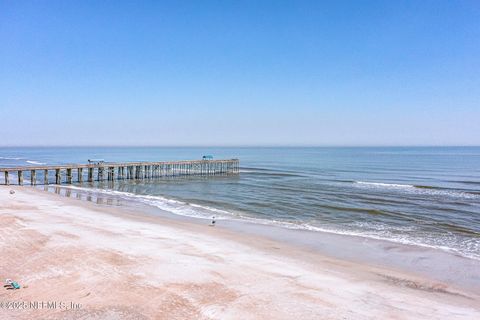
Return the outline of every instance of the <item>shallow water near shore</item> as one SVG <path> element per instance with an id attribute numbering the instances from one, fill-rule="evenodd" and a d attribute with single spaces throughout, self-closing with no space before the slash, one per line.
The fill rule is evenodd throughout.
<path id="1" fill-rule="evenodd" d="M 435 249 L 456 254 L 471 259 L 480 260 L 480 147 L 419 148 L 204 148 L 0 148 L 0 166 L 33 165 L 39 163 L 53 164 L 79 162 L 84 164 L 88 158 L 102 158 L 108 161 L 150 161 L 198 159 L 204 154 L 212 154 L 217 158 L 240 158 L 241 171 L 239 176 L 191 177 L 137 181 L 120 180 L 114 183 L 74 184 L 70 188 L 148 205 L 179 215 L 209 219 L 214 215 L 221 220 L 237 220 L 264 225 L 271 224 L 284 228 L 355 236 Z"/>
<path id="2" fill-rule="evenodd" d="M 352 262 L 357 266 L 361 265 L 380 268 L 377 275 L 382 276 L 385 269 L 398 272 L 405 275 L 416 276 L 426 287 L 420 290 L 437 290 L 439 285 L 437 281 L 450 286 L 457 289 L 476 294 L 480 294 L 480 261 L 475 259 L 467 258 L 451 252 L 427 247 L 398 243 L 358 236 L 291 228 L 286 227 L 282 224 L 260 223 L 243 219 L 230 218 L 217 220 L 215 226 L 212 230 L 228 230 L 232 231 L 246 241 L 269 239 L 274 241 L 272 249 L 280 249 L 282 242 L 300 253 L 306 250 L 318 253 L 325 257 L 340 259 L 339 261 Z M 211 226 L 211 220 L 187 215 L 180 215 L 161 209 L 146 202 L 132 200 L 125 196 L 123 192 L 106 192 L 101 189 L 64 185 L 59 186 L 39 186 L 37 189 L 65 197 L 93 203 L 102 207 L 109 208 L 119 207 L 128 211 L 111 210 L 111 213 L 116 216 L 126 212 L 137 219 L 142 220 L 147 217 L 154 218 L 147 221 L 162 224 L 171 220 L 206 226 Z M 402 281 L 402 275 L 400 278 L 384 279 L 388 281 Z"/>

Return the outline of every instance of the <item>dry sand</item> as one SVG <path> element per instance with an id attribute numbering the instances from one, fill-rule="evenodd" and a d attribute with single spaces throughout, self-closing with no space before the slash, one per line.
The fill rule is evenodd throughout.
<path id="1" fill-rule="evenodd" d="M 0 296 L 0 319 L 450 319 L 480 319 L 480 299 L 476 293 L 463 291 L 445 284 L 393 271 L 325 257 L 318 253 L 251 235 L 247 236 L 220 228 L 157 217 L 149 217 L 118 207 L 99 206 L 92 203 L 62 197 L 26 187 L 2 187 L 0 189 L 0 236 L 1 248 L 0 279 L 11 278 L 28 287 L 17 290 L 2 289 Z M 12 302 L 17 302 L 18 309 L 13 308 Z M 8 193 L 13 188 L 16 194 Z"/>

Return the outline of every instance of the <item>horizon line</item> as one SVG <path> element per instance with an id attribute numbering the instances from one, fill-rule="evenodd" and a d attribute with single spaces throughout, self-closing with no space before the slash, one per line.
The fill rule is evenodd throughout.
<path id="1" fill-rule="evenodd" d="M 79 148 L 363 148 L 386 147 L 404 148 L 419 147 L 429 147 L 433 148 L 438 147 L 480 147 L 480 145 L 471 144 L 443 145 L 426 144 L 410 145 L 390 145 L 386 144 L 372 145 L 326 145 L 304 144 L 306 145 L 298 144 L 294 145 L 284 144 L 286 145 L 278 144 L 268 144 L 250 145 L 246 144 L 230 145 L 85 145 L 80 145 L 0 145 L 0 148 Z"/>

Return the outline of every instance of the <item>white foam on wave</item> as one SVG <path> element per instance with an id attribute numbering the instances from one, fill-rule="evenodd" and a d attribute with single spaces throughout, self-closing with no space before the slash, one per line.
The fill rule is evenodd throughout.
<path id="1" fill-rule="evenodd" d="M 0 157 L 0 160 L 21 160 L 25 158 L 15 157 Z"/>
<path id="2" fill-rule="evenodd" d="M 448 235 L 441 237 L 429 238 L 424 235 L 417 237 L 408 232 L 414 231 L 416 227 L 410 226 L 401 227 L 397 226 L 393 227 L 382 224 L 371 224 L 367 223 L 361 226 L 360 224 L 354 223 L 349 227 L 343 228 L 339 226 L 317 226 L 307 223 L 298 223 L 241 216 L 242 220 L 265 225 L 270 225 L 289 229 L 300 230 L 304 230 L 334 234 L 349 236 L 353 236 L 382 241 L 386 241 L 406 245 L 410 245 L 440 250 L 458 254 L 471 259 L 480 260 L 480 239 L 472 238 L 465 239 L 460 241 L 462 248 L 455 248 L 448 245 L 459 241 L 452 235 Z"/>
<path id="3" fill-rule="evenodd" d="M 374 182 L 354 181 L 354 185 L 361 188 L 378 189 L 386 189 L 391 191 L 396 190 L 413 194 L 417 194 L 435 196 L 444 196 L 457 198 L 470 199 L 479 199 L 480 195 L 478 195 L 462 191 L 425 187 L 419 187 L 414 185 L 402 184 L 384 183 Z"/>
<path id="4" fill-rule="evenodd" d="M 355 181 L 356 184 L 371 186 L 377 187 L 396 188 L 415 188 L 415 186 L 413 185 L 399 184 L 385 183 L 373 182 Z"/>
<path id="5" fill-rule="evenodd" d="M 462 240 L 457 239 L 454 235 L 450 235 L 429 237 L 424 234 L 416 237 L 410 233 L 400 232 L 399 233 L 395 226 L 394 228 L 384 225 L 371 226 L 370 229 L 344 229 L 329 227 L 322 227 L 306 224 L 293 228 L 322 232 L 359 237 L 383 241 L 387 241 L 405 245 L 410 245 L 440 250 L 461 255 L 471 259 L 480 260 L 480 239 L 470 238 Z M 463 248 L 455 248 L 450 245 L 456 241 Z M 410 229 L 408 226 L 404 229 Z"/>
<path id="6" fill-rule="evenodd" d="M 108 195 L 130 200 L 138 201 L 145 204 L 153 206 L 165 211 L 175 214 L 192 217 L 206 219 L 210 219 L 214 214 L 217 220 L 226 219 L 231 213 L 224 210 L 196 204 L 189 203 L 174 199 L 160 196 L 146 195 L 141 195 L 128 192 L 94 188 L 85 188 L 73 186 L 63 186 L 61 187 L 100 194 Z"/>
<path id="7" fill-rule="evenodd" d="M 31 164 L 38 165 L 46 165 L 46 163 L 36 161 L 32 160 L 27 160 L 26 162 Z"/>

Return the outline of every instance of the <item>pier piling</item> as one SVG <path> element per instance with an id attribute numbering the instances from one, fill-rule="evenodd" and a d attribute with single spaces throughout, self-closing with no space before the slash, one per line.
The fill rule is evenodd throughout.
<path id="1" fill-rule="evenodd" d="M 72 168 L 67 168 L 66 171 L 66 182 L 69 184 L 71 184 L 73 180 L 72 175 Z"/>
<path id="2" fill-rule="evenodd" d="M 83 181 L 83 168 L 77 168 L 77 181 L 80 183 L 84 182 Z"/>
<path id="3" fill-rule="evenodd" d="M 30 174 L 31 181 L 31 185 L 36 185 L 36 170 L 31 170 L 31 176 Z"/>
<path id="4" fill-rule="evenodd" d="M 21 171 L 18 171 L 18 185 L 23 185 L 23 171 L 19 170 Z"/>
<path id="5" fill-rule="evenodd" d="M 93 168 L 88 168 L 88 182 L 93 182 L 93 177 L 94 173 L 93 172 Z"/>
<path id="6" fill-rule="evenodd" d="M 61 184 L 61 178 L 60 169 L 55 169 L 55 184 Z"/>

